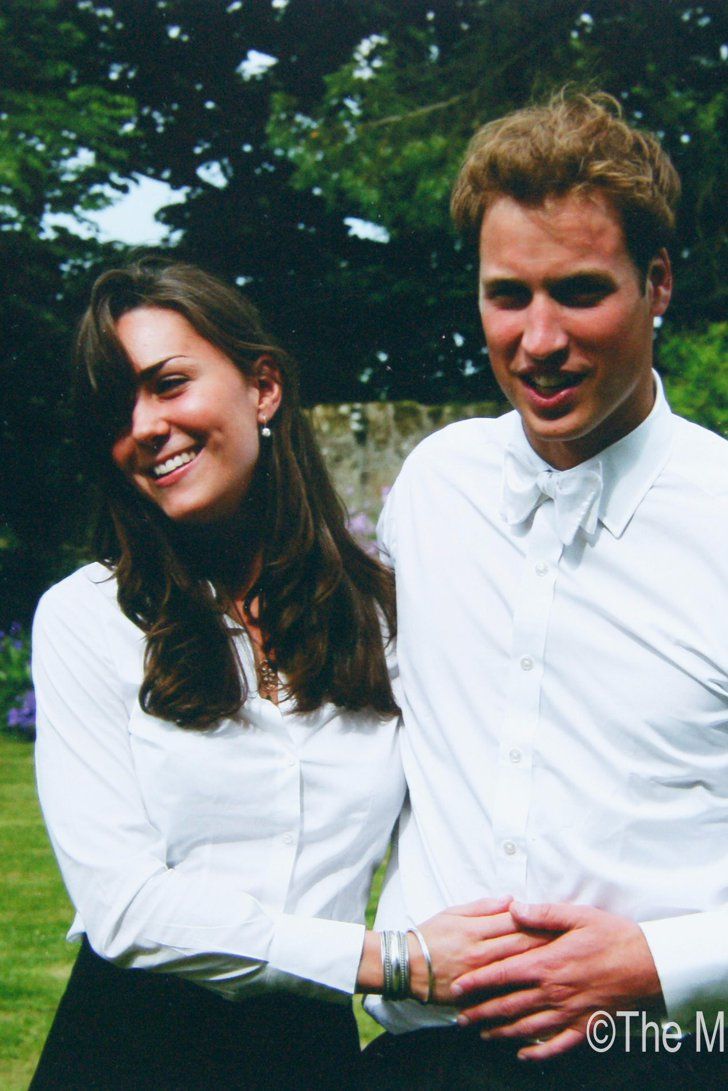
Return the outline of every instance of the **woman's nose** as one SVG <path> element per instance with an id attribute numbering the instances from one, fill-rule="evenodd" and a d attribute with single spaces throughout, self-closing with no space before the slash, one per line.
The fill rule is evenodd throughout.
<path id="1" fill-rule="evenodd" d="M 139 396 L 136 402 L 132 416 L 131 435 L 138 444 L 157 447 L 169 432 L 169 426 L 161 404 L 151 397 Z"/>

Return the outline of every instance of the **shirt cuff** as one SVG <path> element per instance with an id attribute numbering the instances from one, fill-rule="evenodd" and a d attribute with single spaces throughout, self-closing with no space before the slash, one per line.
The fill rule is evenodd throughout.
<path id="1" fill-rule="evenodd" d="M 698 1024 L 705 1024 L 719 1012 L 728 1009 L 728 913 L 723 909 L 640 923 L 654 960 L 660 981 L 668 1017 L 679 1024 L 683 1032 L 694 1030 Z"/>
<path id="2" fill-rule="evenodd" d="M 364 925 L 284 914 L 273 914 L 274 934 L 270 949 L 269 962 L 270 966 L 294 975 L 349 994 L 356 992 L 356 981 L 366 930 Z"/>

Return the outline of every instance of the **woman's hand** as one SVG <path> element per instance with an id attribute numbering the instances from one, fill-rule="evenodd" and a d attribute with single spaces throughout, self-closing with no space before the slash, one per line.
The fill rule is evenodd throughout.
<path id="1" fill-rule="evenodd" d="M 419 926 L 431 956 L 435 987 L 429 998 L 432 1002 L 454 1003 L 451 984 L 464 975 L 547 942 L 546 937 L 519 931 L 509 911 L 511 897 L 483 899 L 443 910 Z M 377 993 L 382 991 L 383 983 L 380 933 L 367 931 L 356 984 L 361 991 Z M 428 998 L 429 984 L 428 968 L 418 940 L 412 932 L 407 936 L 410 959 L 410 982 L 412 995 L 423 1002 Z"/>
<path id="2" fill-rule="evenodd" d="M 435 988 L 430 1000 L 434 1002 L 454 1003 L 451 984 L 464 974 L 529 950 L 548 942 L 548 937 L 520 931 L 509 911 L 511 897 L 482 899 L 443 910 L 419 926 L 430 953 L 435 981 Z M 412 996 L 424 1001 L 428 993 L 428 969 L 416 937 L 409 933 L 409 942 Z"/>

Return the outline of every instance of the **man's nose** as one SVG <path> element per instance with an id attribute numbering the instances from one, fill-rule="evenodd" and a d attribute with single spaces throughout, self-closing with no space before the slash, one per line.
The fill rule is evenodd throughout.
<path id="1" fill-rule="evenodd" d="M 534 295 L 527 309 L 521 342 L 523 350 L 533 359 L 543 359 L 562 352 L 568 347 L 568 336 L 564 328 L 558 305 L 552 300 Z"/>

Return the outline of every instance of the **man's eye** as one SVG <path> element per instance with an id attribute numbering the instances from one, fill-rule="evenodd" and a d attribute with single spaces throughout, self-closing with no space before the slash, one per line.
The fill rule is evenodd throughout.
<path id="1" fill-rule="evenodd" d="M 486 300 L 496 306 L 509 309 L 515 309 L 527 306 L 530 299 L 530 293 L 524 288 L 520 288 L 516 286 L 496 286 L 491 289 L 487 289 L 485 293 Z"/>
<path id="2" fill-rule="evenodd" d="M 612 291 L 611 287 L 603 284 L 595 284 L 591 285 L 564 285 L 553 291 L 554 298 L 564 306 L 578 308 L 587 308 L 596 306 L 604 300 Z"/>

